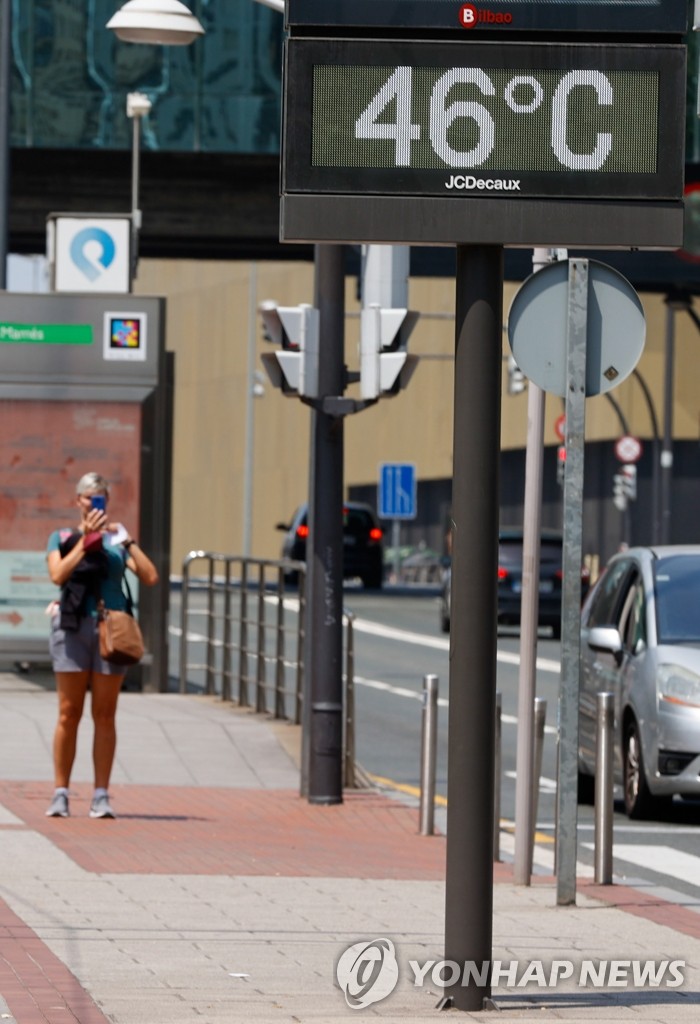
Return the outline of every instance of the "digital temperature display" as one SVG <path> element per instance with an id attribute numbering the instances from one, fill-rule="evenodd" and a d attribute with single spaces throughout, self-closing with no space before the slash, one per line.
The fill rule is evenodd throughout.
<path id="1" fill-rule="evenodd" d="M 521 44 L 390 43 L 341 40 L 291 40 L 288 44 L 288 82 L 285 145 L 285 191 L 441 195 L 487 192 L 494 195 L 648 198 L 678 198 L 682 192 L 682 161 L 666 157 L 683 151 L 683 110 L 662 116 L 683 78 L 683 48 L 596 44 L 528 46 L 528 63 Z"/>

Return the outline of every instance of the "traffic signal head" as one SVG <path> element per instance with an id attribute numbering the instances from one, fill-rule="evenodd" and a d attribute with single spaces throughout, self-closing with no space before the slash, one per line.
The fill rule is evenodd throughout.
<path id="1" fill-rule="evenodd" d="M 619 511 L 623 511 L 627 508 L 628 500 L 625 488 L 625 481 L 623 476 L 619 473 L 614 475 L 613 482 L 613 502 L 615 506 Z"/>
<path id="2" fill-rule="evenodd" d="M 417 365 L 418 357 L 409 355 L 407 351 L 409 337 L 420 314 L 403 309 L 387 309 L 375 304 L 364 308 L 361 313 L 360 364 L 360 390 L 362 399 L 371 399 L 396 394 L 407 385 Z"/>
<path id="3" fill-rule="evenodd" d="M 637 496 L 637 469 L 636 465 L 630 463 L 621 465 L 620 472 L 623 482 L 623 486 L 625 497 L 629 500 L 636 500 Z"/>
<path id="4" fill-rule="evenodd" d="M 260 309 L 266 338 L 281 347 L 278 352 L 262 354 L 261 359 L 272 384 L 280 388 L 285 394 L 318 397 L 318 371 L 319 315 L 318 310 L 305 304 L 294 307 L 280 307 L 273 304 L 261 304 Z"/>

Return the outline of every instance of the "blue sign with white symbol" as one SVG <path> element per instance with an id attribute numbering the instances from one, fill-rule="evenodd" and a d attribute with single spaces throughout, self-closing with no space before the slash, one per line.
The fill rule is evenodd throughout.
<path id="1" fill-rule="evenodd" d="M 100 228 L 92 226 L 83 229 L 74 236 L 70 245 L 70 255 L 73 262 L 80 271 L 91 281 L 96 281 L 101 275 L 113 262 L 116 251 L 115 243 L 111 234 Z M 99 246 L 93 253 L 87 250 L 88 244 L 95 242 Z"/>
<path id="2" fill-rule="evenodd" d="M 414 464 L 402 463 L 388 463 L 380 465 L 379 492 L 379 517 L 385 519 L 414 519 L 417 514 L 416 489 L 416 472 Z"/>

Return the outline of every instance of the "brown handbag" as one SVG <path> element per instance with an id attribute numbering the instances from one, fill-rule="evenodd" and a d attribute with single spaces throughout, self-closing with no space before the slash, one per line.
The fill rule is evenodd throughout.
<path id="1" fill-rule="evenodd" d="M 139 624 L 132 614 L 132 604 L 131 595 L 128 589 L 128 584 L 124 579 L 127 589 L 127 611 L 119 611 L 106 608 L 102 599 L 98 603 L 98 622 L 100 654 L 103 659 L 113 664 L 122 665 L 130 665 L 138 663 L 144 655 L 145 647 Z"/>

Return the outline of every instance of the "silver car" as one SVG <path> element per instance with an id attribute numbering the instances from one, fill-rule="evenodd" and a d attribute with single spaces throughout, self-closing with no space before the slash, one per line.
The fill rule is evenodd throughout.
<path id="1" fill-rule="evenodd" d="M 632 818 L 648 817 L 675 794 L 700 798 L 700 546 L 635 547 L 614 557 L 588 597 L 582 611 L 579 756 L 579 797 L 589 799 L 595 768 L 596 700 L 598 692 L 611 691 L 615 699 L 615 780 L 623 786 L 626 812 Z"/>

